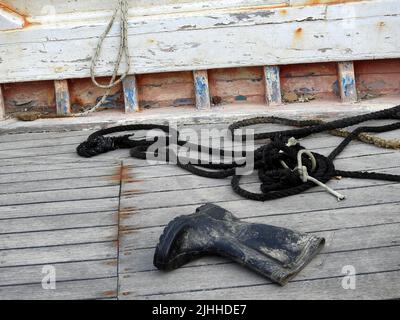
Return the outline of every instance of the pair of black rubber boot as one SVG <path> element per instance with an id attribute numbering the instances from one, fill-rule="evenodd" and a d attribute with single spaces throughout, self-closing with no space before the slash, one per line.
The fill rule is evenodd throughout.
<path id="1" fill-rule="evenodd" d="M 228 211 L 218 206 L 211 204 L 207 204 L 196 209 L 196 213 L 179 217 L 170 222 L 161 236 L 155 252 L 154 265 L 161 270 L 169 270 L 177 268 L 200 256 L 209 255 L 219 255 L 233 260 L 267 277 L 280 285 L 284 285 L 312 260 L 323 246 L 325 240 L 315 236 L 298 232 L 283 228 L 262 224 L 249 223 L 241 221 Z"/>

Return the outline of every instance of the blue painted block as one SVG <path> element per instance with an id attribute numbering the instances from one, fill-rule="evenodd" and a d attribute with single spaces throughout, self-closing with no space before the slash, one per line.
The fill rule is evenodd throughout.
<path id="1" fill-rule="evenodd" d="M 279 105 L 282 103 L 281 96 L 280 75 L 280 71 L 279 66 L 264 66 L 265 85 L 266 97 L 266 101 L 268 105 Z"/>
<path id="2" fill-rule="evenodd" d="M 125 106 L 125 112 L 127 113 L 136 112 L 140 110 L 139 105 L 138 90 L 137 85 L 136 76 L 132 75 L 126 77 L 123 81 L 123 87 Z"/>
<path id="3" fill-rule="evenodd" d="M 211 106 L 209 89 L 208 76 L 207 70 L 201 70 L 199 71 L 195 71 L 193 72 L 194 78 L 195 92 L 196 100 L 196 108 L 199 109 L 210 109 Z"/>

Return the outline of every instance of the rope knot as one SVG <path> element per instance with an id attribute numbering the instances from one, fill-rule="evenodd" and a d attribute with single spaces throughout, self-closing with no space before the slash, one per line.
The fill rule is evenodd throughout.
<path id="1" fill-rule="evenodd" d="M 90 139 L 80 144 L 77 148 L 77 152 L 80 156 L 87 157 L 92 157 L 106 152 L 115 150 L 119 148 L 126 148 L 129 144 L 128 140 L 131 135 L 123 135 L 125 136 L 111 137 L 97 136 Z"/>

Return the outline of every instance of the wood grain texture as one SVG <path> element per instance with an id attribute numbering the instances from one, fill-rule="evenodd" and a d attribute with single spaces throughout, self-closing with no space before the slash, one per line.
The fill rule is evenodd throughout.
<path id="1" fill-rule="evenodd" d="M 132 71 L 136 74 L 145 73 L 247 66 L 278 65 L 282 64 L 386 58 L 398 58 L 400 34 L 396 30 L 399 23 L 400 6 L 397 0 L 376 0 L 334 5 L 319 5 L 281 8 L 273 7 L 224 10 L 207 10 L 195 13 L 152 17 L 147 16 L 131 18 L 129 22 L 129 42 L 131 46 Z M 1 46 L 0 83 L 44 79 L 64 79 L 88 77 L 91 57 L 99 36 L 105 28 L 105 19 L 91 23 L 76 21 L 56 27 L 52 23 L 13 32 L 0 33 Z M 115 26 L 107 40 L 98 67 L 98 75 L 110 75 L 113 67 L 111 52 L 117 52 L 119 27 Z"/>
<path id="2" fill-rule="evenodd" d="M 212 69 L 208 71 L 210 88 L 210 94 L 214 105 L 226 103 L 256 103 L 261 104 L 265 103 L 265 90 L 263 78 L 263 67 L 242 67 L 239 68 Z"/>
<path id="3" fill-rule="evenodd" d="M 2 299 L 9 300 L 60 300 L 67 299 L 71 300 L 94 299 L 108 298 L 117 296 L 117 277 L 113 277 L 109 278 L 76 281 L 69 281 L 56 283 L 56 290 L 44 290 L 41 284 L 32 284 L 16 286 L 8 286 L 0 287 L 0 295 Z"/>
<path id="4" fill-rule="evenodd" d="M 2 86 L 0 83 L 0 120 L 4 120 L 5 118 L 5 106 L 3 93 Z"/>
<path id="5" fill-rule="evenodd" d="M 216 180 L 193 176 L 173 165 L 165 164 L 151 164 L 138 159 L 115 160 L 121 156 L 129 156 L 127 150 L 121 150 L 97 159 L 79 159 L 74 153 L 74 148 L 89 132 L 1 135 L 0 142 L 2 165 L 0 172 L 0 298 L 5 299 L 176 299 L 180 298 L 207 299 L 225 298 L 240 299 L 290 298 L 325 299 L 385 299 L 398 298 L 398 263 L 400 256 L 399 183 L 350 179 L 331 181 L 329 185 L 347 195 L 347 199 L 340 203 L 318 188 L 287 199 L 261 203 L 242 199 L 233 193 L 229 185 L 229 179 Z M 231 262 L 220 258 L 210 257 L 199 259 L 176 271 L 165 273 L 155 270 L 152 263 L 155 246 L 165 225 L 176 216 L 193 212 L 197 206 L 213 200 L 245 221 L 278 225 L 323 236 L 327 239 L 324 250 L 291 282 L 283 288 L 273 285 L 270 281 Z M 398 151 L 381 149 L 358 142 L 354 142 L 335 162 L 337 168 L 348 170 L 364 169 L 396 174 L 400 172 Z M 302 140 L 303 146 L 327 155 L 342 138 L 319 134 Z M 57 274 L 57 290 L 42 290 L 42 268 L 46 265 L 55 266 Z M 344 290 L 341 285 L 344 265 L 353 265 L 357 270 L 356 290 Z M 246 188 L 257 190 L 256 176 L 243 179 Z M 198 131 L 205 128 L 226 128 L 226 124 L 198 124 L 194 129 Z M 383 134 L 388 138 L 397 138 L 398 131 Z M 61 153 L 50 151 L 56 146 Z M 262 125 L 255 130 L 266 130 Z M 54 162 L 60 158 L 64 163 Z M 125 171 L 121 175 L 121 164 Z"/>

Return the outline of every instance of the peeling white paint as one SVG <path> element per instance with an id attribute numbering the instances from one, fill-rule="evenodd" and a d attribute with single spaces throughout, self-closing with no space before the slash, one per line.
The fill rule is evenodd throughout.
<path id="1" fill-rule="evenodd" d="M 18 15 L 0 8 L 0 31 L 4 31 L 8 30 L 17 29 L 23 28 L 24 24 L 24 19 Z"/>
<path id="2" fill-rule="evenodd" d="M 159 72 L 247 66 L 257 66 L 334 61 L 344 61 L 400 57 L 400 34 L 397 29 L 400 24 L 400 2 L 396 0 L 372 0 L 339 5 L 320 5 L 277 8 L 237 8 L 204 10 L 189 12 L 129 18 L 129 40 L 132 72 L 137 74 Z M 90 59 L 107 22 L 104 16 L 98 19 L 65 21 L 67 16 L 54 23 L 36 25 L 17 31 L 0 32 L 0 83 L 19 81 L 81 78 L 90 76 Z M 96 70 L 97 75 L 111 75 L 119 43 L 119 26 L 115 25 L 105 43 Z M 273 1 L 285 4 L 288 1 Z"/>

